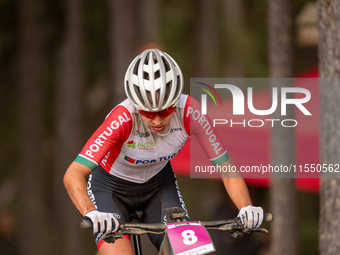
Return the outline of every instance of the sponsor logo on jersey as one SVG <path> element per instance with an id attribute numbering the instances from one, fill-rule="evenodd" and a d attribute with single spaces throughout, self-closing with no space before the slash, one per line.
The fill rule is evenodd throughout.
<path id="1" fill-rule="evenodd" d="M 132 140 L 127 142 L 127 147 L 133 149 L 137 148 L 136 147 L 136 142 L 135 142 Z"/>
<path id="2" fill-rule="evenodd" d="M 136 130 L 136 133 L 135 131 L 134 135 L 143 138 L 141 137 L 145 137 L 145 138 L 150 136 L 150 132 L 141 132 L 138 130 Z"/>
<path id="3" fill-rule="evenodd" d="M 156 161 L 156 159 L 146 160 L 137 160 L 125 155 L 124 160 L 125 160 L 133 164 L 146 164 L 155 163 Z"/>
<path id="4" fill-rule="evenodd" d="M 136 160 L 132 158 L 125 155 L 124 160 L 125 160 L 133 164 L 137 161 Z"/>
<path id="5" fill-rule="evenodd" d="M 126 155 L 125 154 L 124 160 L 125 160 L 133 164 L 137 164 L 135 165 L 142 164 L 149 164 L 156 163 L 158 161 L 164 161 L 169 160 L 173 158 L 180 152 L 183 147 L 176 152 L 168 156 L 163 156 L 156 159 L 134 159 Z"/>
<path id="6" fill-rule="evenodd" d="M 209 121 L 203 114 L 202 116 L 200 110 L 195 109 L 192 107 L 188 107 L 186 114 L 186 117 L 191 117 L 193 121 L 196 121 L 202 127 L 205 132 L 205 135 L 208 136 L 208 140 L 213 148 L 213 149 L 216 154 L 216 155 L 220 155 L 223 151 L 222 149 L 222 145 L 218 142 L 216 135 L 214 134 L 214 130 Z"/>
<path id="7" fill-rule="evenodd" d="M 118 115 L 117 120 L 113 120 L 99 136 L 89 145 L 87 150 L 85 151 L 85 155 L 92 159 L 95 157 L 94 153 L 98 152 L 103 145 L 114 132 L 117 129 L 125 123 L 126 123 L 132 120 L 131 119 L 127 114 L 128 113 L 124 112 L 120 115 Z"/>
<path id="8" fill-rule="evenodd" d="M 90 173 L 89 178 L 87 185 L 87 192 L 94 206 L 97 208 L 95 196 L 94 195 L 91 188 L 92 188 L 91 179 L 92 181 L 92 173 L 91 175 Z"/>
<path id="9" fill-rule="evenodd" d="M 182 128 L 180 127 L 176 128 L 172 128 L 170 131 L 170 133 L 171 133 L 178 131 L 182 131 Z"/>
<path id="10" fill-rule="evenodd" d="M 132 149 L 147 150 L 154 150 L 155 148 L 155 146 L 154 142 L 140 143 L 141 142 L 136 143 L 136 142 L 132 140 L 127 142 L 127 147 Z"/>

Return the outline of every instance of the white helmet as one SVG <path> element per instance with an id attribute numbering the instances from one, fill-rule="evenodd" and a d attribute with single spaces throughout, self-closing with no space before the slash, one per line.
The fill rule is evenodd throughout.
<path id="1" fill-rule="evenodd" d="M 124 86 L 126 94 L 130 101 L 139 109 L 146 111 L 156 112 L 167 108 L 176 104 L 183 90 L 183 76 L 179 66 L 168 54 L 157 49 L 148 49 L 144 51 L 133 60 L 129 66 L 125 75 Z"/>

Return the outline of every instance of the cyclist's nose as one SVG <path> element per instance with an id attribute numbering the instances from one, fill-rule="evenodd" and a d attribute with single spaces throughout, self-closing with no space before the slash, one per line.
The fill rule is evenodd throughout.
<path id="1" fill-rule="evenodd" d="M 161 125 L 163 123 L 163 119 L 159 116 L 157 116 L 153 119 L 152 120 L 153 124 L 156 125 Z"/>

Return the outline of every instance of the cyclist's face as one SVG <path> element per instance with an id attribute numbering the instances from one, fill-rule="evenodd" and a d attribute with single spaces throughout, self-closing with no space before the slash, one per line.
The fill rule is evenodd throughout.
<path id="1" fill-rule="evenodd" d="M 154 132 L 158 133 L 162 133 L 167 130 L 168 125 L 169 126 L 171 119 L 173 115 L 173 112 L 167 116 L 163 118 L 160 115 L 156 115 L 156 117 L 147 117 L 142 115 L 144 114 L 141 114 L 142 117 L 147 126 Z M 151 103 L 152 103 L 151 94 L 148 92 L 147 91 L 147 95 Z M 158 102 L 159 96 L 159 91 L 156 95 L 156 99 Z"/>
<path id="2" fill-rule="evenodd" d="M 141 115 L 144 121 L 149 128 L 154 132 L 158 133 L 162 133 L 166 131 L 168 126 L 169 126 L 173 113 L 170 114 L 170 115 L 164 118 L 162 118 L 158 115 L 154 118 L 153 119 L 145 117 L 146 116 Z"/>

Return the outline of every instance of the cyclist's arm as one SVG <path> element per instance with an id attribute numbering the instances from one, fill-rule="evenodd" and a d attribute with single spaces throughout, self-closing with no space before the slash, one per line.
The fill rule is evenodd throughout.
<path id="1" fill-rule="evenodd" d="M 110 159 L 112 164 L 120 152 L 123 143 L 128 138 L 132 128 L 132 120 L 131 115 L 127 108 L 121 105 L 117 105 L 106 118 L 100 127 L 98 128 L 87 142 L 73 163 L 69 167 L 64 176 L 64 184 L 72 201 L 80 212 L 84 215 L 89 211 L 96 209 L 87 193 L 86 178 L 100 163 L 105 156 L 110 152 Z M 110 165 L 106 164 L 105 166 L 109 171 Z"/>
<path id="2" fill-rule="evenodd" d="M 199 143 L 213 164 L 216 165 L 225 166 L 229 169 L 234 166 L 221 140 L 209 119 L 209 117 L 205 115 L 201 115 L 200 110 L 201 109 L 200 104 L 197 100 L 189 97 L 186 102 L 184 120 L 184 125 L 188 134 L 191 135 L 191 134 L 195 135 Z M 231 172 L 227 174 L 222 172 L 222 179 L 225 187 L 230 197 L 238 208 L 239 209 L 252 204 L 246 184 L 241 174 Z"/>
<path id="3" fill-rule="evenodd" d="M 69 167 L 65 173 L 63 181 L 69 195 L 72 201 L 76 207 L 83 216 L 88 212 L 92 210 L 97 209 L 94 206 L 87 193 L 86 178 L 92 171 L 91 169 L 77 162 L 73 162 Z"/>
<path id="4" fill-rule="evenodd" d="M 247 206 L 252 205 L 252 204 L 247 186 L 241 174 L 237 172 L 233 173 L 233 172 L 229 173 L 222 173 L 221 177 L 224 185 L 230 197 L 239 210 L 243 207 Z M 231 169 L 234 165 L 230 158 L 229 160 L 220 165 L 223 167 L 224 166 L 229 167 L 229 165 Z"/>

